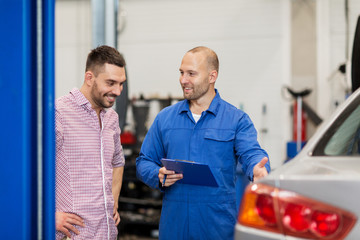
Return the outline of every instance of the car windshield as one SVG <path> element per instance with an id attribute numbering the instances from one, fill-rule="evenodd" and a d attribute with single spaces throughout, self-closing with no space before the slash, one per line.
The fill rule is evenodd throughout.
<path id="1" fill-rule="evenodd" d="M 341 156 L 347 156 L 360 155 L 360 112 L 359 97 L 346 109 L 334 123 L 330 128 L 318 145 L 314 152 L 314 155 Z"/>

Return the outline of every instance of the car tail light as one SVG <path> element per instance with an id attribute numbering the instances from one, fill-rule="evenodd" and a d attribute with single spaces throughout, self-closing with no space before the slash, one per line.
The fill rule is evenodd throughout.
<path id="1" fill-rule="evenodd" d="M 356 217 L 351 213 L 342 209 L 302 196 L 293 192 L 283 190 L 262 184 L 252 184 L 247 187 L 244 193 L 243 199 L 239 211 L 238 222 L 242 225 L 287 235 L 309 239 L 315 239 L 338 240 L 343 239 L 349 232 L 357 221 Z"/>

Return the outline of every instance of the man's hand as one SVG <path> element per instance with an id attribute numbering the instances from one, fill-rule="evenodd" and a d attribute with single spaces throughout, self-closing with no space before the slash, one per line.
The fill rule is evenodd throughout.
<path id="1" fill-rule="evenodd" d="M 266 170 L 265 165 L 268 161 L 268 158 L 266 157 L 264 157 L 259 163 L 254 166 L 253 173 L 253 182 L 255 182 L 261 178 L 266 176 L 267 174 L 268 176 L 267 168 Z"/>
<path id="2" fill-rule="evenodd" d="M 113 214 L 113 218 L 115 222 L 115 223 L 117 227 L 120 222 L 121 221 L 120 216 L 118 211 L 118 207 L 114 205 Z"/>
<path id="3" fill-rule="evenodd" d="M 62 212 L 58 212 L 57 210 L 56 215 L 56 229 L 57 231 L 61 231 L 63 233 L 68 237 L 71 238 L 71 234 L 70 231 L 71 231 L 78 235 L 80 232 L 73 226 L 76 225 L 84 227 L 86 227 L 82 218 L 75 214 L 68 213 Z"/>
<path id="4" fill-rule="evenodd" d="M 183 178 L 183 175 L 181 174 L 175 174 L 175 172 L 173 171 L 167 170 L 165 169 L 167 168 L 163 167 L 159 169 L 159 173 L 158 175 L 160 183 L 164 186 L 168 187 L 172 185 L 177 181 Z M 164 184 L 163 185 L 163 181 L 166 174 L 166 179 Z"/>

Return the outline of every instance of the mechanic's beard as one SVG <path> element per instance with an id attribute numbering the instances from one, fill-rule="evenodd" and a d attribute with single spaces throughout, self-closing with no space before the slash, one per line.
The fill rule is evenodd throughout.
<path id="1" fill-rule="evenodd" d="M 183 91 L 183 95 L 185 99 L 190 100 L 196 100 L 200 98 L 205 95 L 208 91 L 209 89 L 209 85 L 203 85 L 205 86 L 201 86 L 193 87 L 193 91 L 192 93 L 188 95 Z"/>

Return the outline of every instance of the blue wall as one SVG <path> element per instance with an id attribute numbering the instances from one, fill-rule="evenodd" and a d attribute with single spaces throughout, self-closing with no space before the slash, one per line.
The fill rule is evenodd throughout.
<path id="1" fill-rule="evenodd" d="M 54 148 L 53 91 L 54 75 L 53 38 L 54 0 L 43 0 L 42 22 L 48 21 L 43 26 L 41 38 L 43 55 L 41 62 L 43 71 L 38 72 L 37 39 L 37 8 L 35 0 L 0 0 L 1 5 L 0 12 L 0 102 L 1 106 L 0 123 L 2 130 L 0 136 L 0 157 L 1 161 L 0 180 L 1 191 L 0 204 L 0 214 L 1 238 L 8 239 L 37 239 L 40 235 L 45 239 L 53 239 L 54 233 L 54 176 L 53 172 L 54 166 Z M 45 185 L 41 185 L 43 190 L 44 197 L 43 201 L 44 205 L 42 219 L 47 221 L 49 226 L 43 225 L 44 232 L 38 232 L 38 179 L 38 168 L 42 169 Z M 39 93 L 37 80 L 39 76 L 44 78 L 40 82 L 44 91 Z M 38 138 L 44 139 L 44 145 L 39 147 L 42 149 L 38 155 Z M 44 166 L 38 166 L 38 159 L 39 155 L 44 162 Z M 43 101 L 39 101 L 42 108 L 38 108 L 38 93 Z M 38 112 L 43 123 L 38 125 Z"/>

